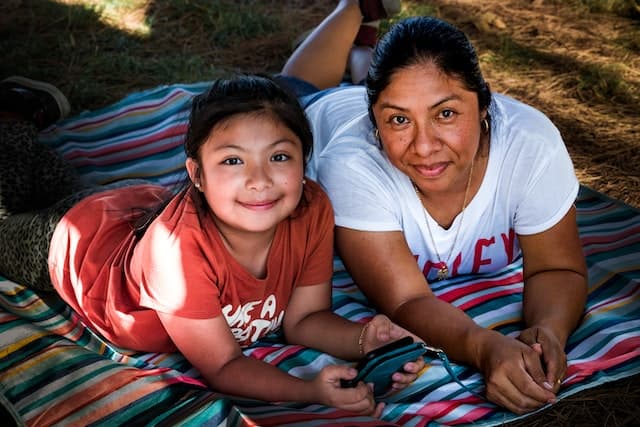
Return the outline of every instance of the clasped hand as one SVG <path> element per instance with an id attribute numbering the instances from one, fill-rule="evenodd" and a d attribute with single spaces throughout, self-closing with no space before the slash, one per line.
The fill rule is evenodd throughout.
<path id="1" fill-rule="evenodd" d="M 486 395 L 489 400 L 506 408 L 517 414 L 523 414 L 537 409 L 549 403 L 554 403 L 564 375 L 567 361 L 563 346 L 550 330 L 540 327 L 534 327 L 523 330 L 517 339 L 504 336 L 498 333 L 492 333 L 491 337 L 483 347 L 480 366 L 486 380 Z"/>

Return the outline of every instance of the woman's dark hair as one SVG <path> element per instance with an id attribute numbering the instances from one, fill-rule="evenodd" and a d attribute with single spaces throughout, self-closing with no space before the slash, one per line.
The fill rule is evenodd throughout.
<path id="1" fill-rule="evenodd" d="M 200 149 L 205 144 L 214 128 L 238 115 L 251 114 L 262 114 L 272 117 L 283 124 L 301 140 L 305 167 L 311 154 L 313 143 L 313 138 L 311 128 L 303 109 L 294 95 L 280 85 L 269 76 L 257 75 L 240 75 L 227 79 L 221 79 L 214 81 L 207 91 L 195 96 L 192 100 L 187 132 L 185 136 L 184 147 L 186 155 L 200 165 Z M 193 197 L 200 215 L 205 214 L 207 205 L 204 195 L 195 189 L 188 176 L 178 187 L 177 197 L 183 197 L 189 194 Z M 164 209 L 172 198 L 169 198 L 158 206 L 145 214 L 135 225 L 136 236 L 142 236 L 150 224 Z"/>
<path id="2" fill-rule="evenodd" d="M 431 62 L 447 75 L 458 79 L 471 91 L 476 92 L 480 110 L 487 109 L 491 101 L 491 94 L 489 88 L 482 75 L 474 47 L 462 31 L 450 24 L 434 17 L 411 17 L 397 23 L 379 40 L 376 46 L 366 80 L 366 84 L 369 107 L 369 115 L 374 126 L 376 125 L 372 107 L 377 101 L 381 93 L 389 84 L 394 74 L 402 69 L 423 63 Z"/>

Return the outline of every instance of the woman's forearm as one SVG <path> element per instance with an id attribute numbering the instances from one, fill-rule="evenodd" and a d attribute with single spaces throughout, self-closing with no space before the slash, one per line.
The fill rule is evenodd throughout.
<path id="1" fill-rule="evenodd" d="M 539 326 L 549 328 L 564 346 L 570 334 L 575 328 L 582 316 L 587 298 L 587 285 L 585 277 L 580 273 L 568 270 L 555 270 L 537 273 L 526 279 L 524 288 L 523 305 L 523 314 L 525 323 L 527 327 Z"/>
<path id="2" fill-rule="evenodd" d="M 421 337 L 428 344 L 443 349 L 451 359 L 480 368 L 481 354 L 487 347 L 486 342 L 501 338 L 499 333 L 480 327 L 463 311 L 452 305 L 433 296 L 411 300 L 400 306 L 392 315 L 392 320 Z"/>

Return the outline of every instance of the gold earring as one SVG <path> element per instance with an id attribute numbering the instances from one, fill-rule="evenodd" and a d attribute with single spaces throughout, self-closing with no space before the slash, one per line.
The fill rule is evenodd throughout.
<path id="1" fill-rule="evenodd" d="M 481 129 L 483 133 L 488 133 L 490 129 L 490 126 L 488 121 L 485 117 L 481 122 Z"/>
<path id="2" fill-rule="evenodd" d="M 375 128 L 374 133 L 375 138 L 380 142 L 380 136 L 379 129 L 377 128 Z"/>

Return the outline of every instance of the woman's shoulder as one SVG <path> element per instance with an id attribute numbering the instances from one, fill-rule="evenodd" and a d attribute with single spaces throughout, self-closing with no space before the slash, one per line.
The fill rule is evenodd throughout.
<path id="1" fill-rule="evenodd" d="M 530 155 L 534 153 L 551 155 L 565 146 L 559 130 L 551 120 L 541 111 L 534 107 L 516 99 L 505 95 L 494 94 L 490 112 L 492 123 L 492 150 L 525 154 Z"/>
<path id="2" fill-rule="evenodd" d="M 545 134 L 551 132 L 555 136 L 558 132 L 557 128 L 548 116 L 537 108 L 524 102 L 510 96 L 502 94 L 493 93 L 493 101 L 490 110 L 491 117 L 498 125 L 511 130 L 519 130 L 533 133 L 534 134 Z"/>

